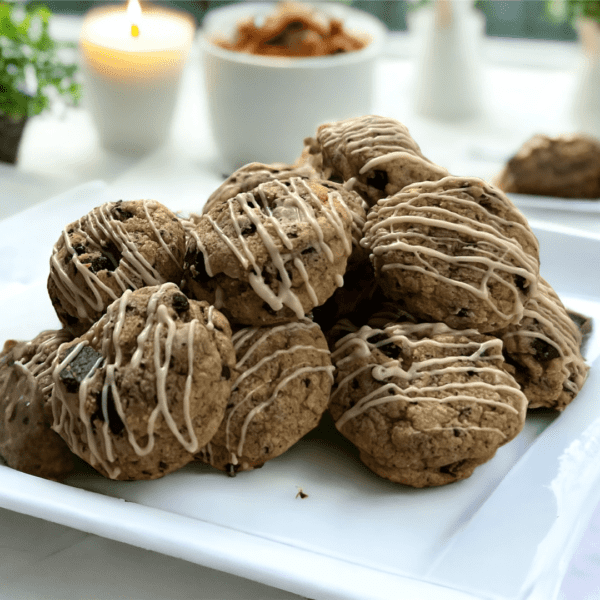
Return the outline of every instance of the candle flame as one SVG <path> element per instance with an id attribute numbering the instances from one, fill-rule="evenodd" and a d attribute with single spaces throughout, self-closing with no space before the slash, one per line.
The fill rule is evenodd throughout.
<path id="1" fill-rule="evenodd" d="M 140 32 L 138 24 L 141 19 L 142 12 L 139 0 L 128 0 L 127 10 L 127 14 L 128 18 L 131 23 L 131 33 L 132 37 L 138 37 Z"/>

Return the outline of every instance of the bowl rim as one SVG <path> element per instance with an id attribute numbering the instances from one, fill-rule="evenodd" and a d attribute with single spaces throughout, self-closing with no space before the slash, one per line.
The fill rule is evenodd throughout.
<path id="1" fill-rule="evenodd" d="M 265 15 L 271 13 L 277 2 L 244 2 L 213 9 L 207 13 L 199 31 L 199 44 L 203 54 L 211 55 L 225 61 L 259 67 L 278 69 L 332 68 L 338 66 L 345 66 L 364 62 L 381 55 L 388 31 L 384 23 L 374 16 L 364 11 L 339 3 L 330 2 L 322 3 L 312 3 L 320 11 L 341 19 L 350 21 L 348 29 L 370 37 L 369 43 L 362 49 L 342 54 L 302 58 L 288 57 L 272 57 L 239 52 L 222 48 L 213 43 L 210 39 L 220 30 L 232 29 L 239 20 L 250 16 Z"/>

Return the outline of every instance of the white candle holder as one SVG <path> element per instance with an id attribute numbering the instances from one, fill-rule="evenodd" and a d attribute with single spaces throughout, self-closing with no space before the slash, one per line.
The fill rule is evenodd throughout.
<path id="1" fill-rule="evenodd" d="M 124 154 L 146 153 L 162 145 L 168 137 L 181 80 L 181 75 L 189 54 L 195 31 L 195 22 L 189 14 L 157 7 L 143 13 L 139 23 L 139 36 L 132 35 L 132 24 L 124 8 L 103 7 L 89 11 L 84 21 L 79 44 L 85 85 L 84 91 L 103 147 Z"/>

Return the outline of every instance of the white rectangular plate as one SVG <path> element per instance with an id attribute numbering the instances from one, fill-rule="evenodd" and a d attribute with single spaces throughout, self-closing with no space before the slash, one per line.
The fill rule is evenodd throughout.
<path id="1" fill-rule="evenodd" d="M 396 485 L 372 474 L 359 462 L 351 446 L 334 433 L 317 430 L 280 457 L 260 469 L 231 478 L 197 463 L 154 482 L 110 482 L 86 467 L 64 483 L 49 482 L 0 465 L 0 506 L 184 559 L 313 598 L 348 599 L 431 598 L 440 599 L 480 598 L 513 599 L 534 596 L 548 600 L 556 594 L 575 543 L 600 498 L 600 334 L 596 330 L 587 342 L 586 355 L 592 367 L 581 395 L 559 416 L 547 413 L 530 416 L 523 432 L 467 480 L 441 488 L 418 490 Z M 64 226 L 96 205 L 110 199 L 106 187 L 95 182 L 0 222 L 0 343 L 8 338 L 29 339 L 45 328 L 59 327 L 45 290 L 49 252 Z M 600 238 L 538 223 L 533 228 L 540 241 L 543 274 L 571 309 L 587 314 L 600 324 Z M 300 487 L 308 497 L 298 497 Z"/>

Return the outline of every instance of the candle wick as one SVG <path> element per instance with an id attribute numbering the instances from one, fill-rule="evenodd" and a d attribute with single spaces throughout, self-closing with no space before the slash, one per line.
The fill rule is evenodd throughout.
<path id="1" fill-rule="evenodd" d="M 139 28 L 137 25 L 133 24 L 131 26 L 131 33 L 132 37 L 138 37 L 139 35 Z"/>

